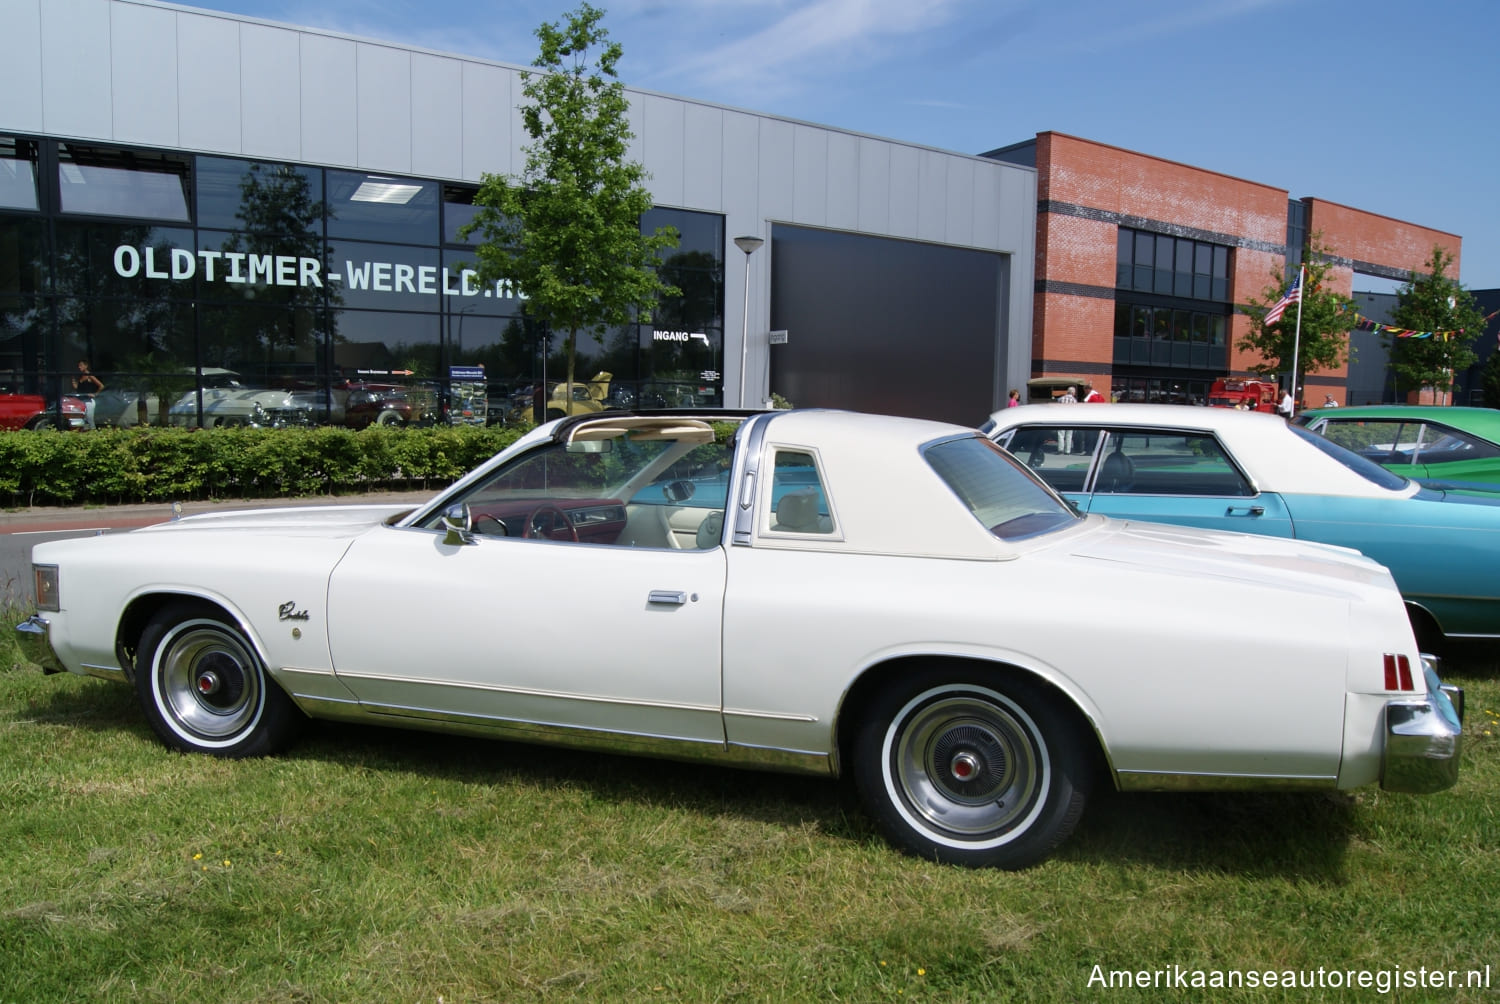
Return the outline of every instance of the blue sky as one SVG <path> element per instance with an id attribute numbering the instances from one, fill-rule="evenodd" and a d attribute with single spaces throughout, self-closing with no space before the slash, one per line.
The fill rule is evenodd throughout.
<path id="1" fill-rule="evenodd" d="M 628 85 L 961 152 L 978 153 L 1052 130 L 1135 150 L 1458 234 L 1464 239 L 1460 280 L 1471 290 L 1500 288 L 1500 116 L 1500 4 L 1490 0 L 1133 0 L 593 0 L 607 12 L 603 24 L 624 49 L 620 78 Z M 526 66 L 535 58 L 535 26 L 562 19 L 576 4 L 559 0 L 199 0 L 195 6 Z M 1357 277 L 1356 289 L 1391 287 Z"/>

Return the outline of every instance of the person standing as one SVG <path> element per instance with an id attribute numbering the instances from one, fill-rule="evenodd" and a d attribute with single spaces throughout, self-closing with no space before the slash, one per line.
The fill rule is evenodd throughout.
<path id="1" fill-rule="evenodd" d="M 80 394 L 96 394 L 104 389 L 102 382 L 91 370 L 87 360 L 80 359 L 77 364 L 78 375 L 73 379 L 72 384 L 75 390 Z"/>
<path id="2" fill-rule="evenodd" d="M 1057 432 L 1058 439 L 1057 448 L 1059 454 L 1068 454 L 1072 452 L 1073 446 L 1073 434 L 1071 429 L 1061 428 Z M 1055 399 L 1057 404 L 1074 404 L 1078 403 L 1075 386 L 1068 386 L 1064 394 Z"/>
<path id="3" fill-rule="evenodd" d="M 1083 400 L 1083 403 L 1105 403 L 1106 400 L 1097 388 L 1090 386 Z"/>
<path id="4" fill-rule="evenodd" d="M 1294 407 L 1294 399 L 1291 390 L 1287 389 L 1284 393 L 1277 410 L 1282 417 L 1289 420 L 1293 417 Z"/>
<path id="5" fill-rule="evenodd" d="M 1019 393 L 1017 389 L 1010 389 L 1006 406 L 1006 408 L 1020 406 Z"/>
<path id="6" fill-rule="evenodd" d="M 1333 397 L 1331 394 L 1325 394 L 1325 400 L 1322 406 L 1324 408 L 1335 408 L 1339 406 L 1338 402 Z"/>

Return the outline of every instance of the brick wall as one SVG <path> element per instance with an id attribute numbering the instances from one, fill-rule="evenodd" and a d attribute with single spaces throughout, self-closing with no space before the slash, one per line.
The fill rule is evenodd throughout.
<path id="1" fill-rule="evenodd" d="M 1059 133 L 1045 131 L 1036 138 L 1039 201 L 1036 274 L 1040 283 L 1034 306 L 1033 371 L 1038 375 L 1067 376 L 1108 373 L 1112 365 L 1115 269 L 1119 226 L 1179 234 L 1232 246 L 1231 298 L 1237 305 L 1262 298 L 1283 265 L 1289 194 L 1286 190 Z M 1348 294 L 1356 268 L 1379 275 L 1421 269 L 1435 243 L 1457 256 L 1462 244 L 1458 236 L 1318 199 L 1309 199 L 1308 232 L 1317 234 L 1340 260 L 1332 274 L 1336 290 Z M 1249 316 L 1235 314 L 1230 325 L 1230 372 L 1244 374 L 1260 357 L 1232 348 L 1251 329 Z M 1311 404 L 1320 404 L 1326 391 L 1342 402 L 1346 369 L 1309 376 L 1305 393 Z"/>

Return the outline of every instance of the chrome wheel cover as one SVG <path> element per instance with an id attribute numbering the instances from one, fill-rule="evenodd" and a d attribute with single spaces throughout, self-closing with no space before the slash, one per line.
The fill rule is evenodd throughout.
<path id="1" fill-rule="evenodd" d="M 1051 779 L 1046 747 L 1037 727 L 1022 709 L 997 693 L 969 688 L 946 688 L 919 696 L 897 715 L 887 732 L 885 744 L 886 780 L 902 814 L 936 839 L 959 846 L 1003 844 L 1023 830 L 1040 810 Z"/>
<path id="2" fill-rule="evenodd" d="M 258 658 L 237 635 L 218 622 L 203 620 L 184 623 L 162 640 L 153 667 L 153 687 L 161 713 L 172 730 L 194 742 L 211 745 L 241 737 L 257 723 L 264 705 L 263 676 Z"/>

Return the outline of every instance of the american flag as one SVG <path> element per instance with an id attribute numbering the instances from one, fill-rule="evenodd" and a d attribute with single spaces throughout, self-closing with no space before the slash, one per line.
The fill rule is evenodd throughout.
<path id="1" fill-rule="evenodd" d="M 1279 321 L 1287 308 L 1293 303 L 1300 302 L 1301 294 L 1302 273 L 1299 269 L 1298 276 L 1287 291 L 1267 312 L 1262 321 L 1263 326 L 1269 326 Z"/>

